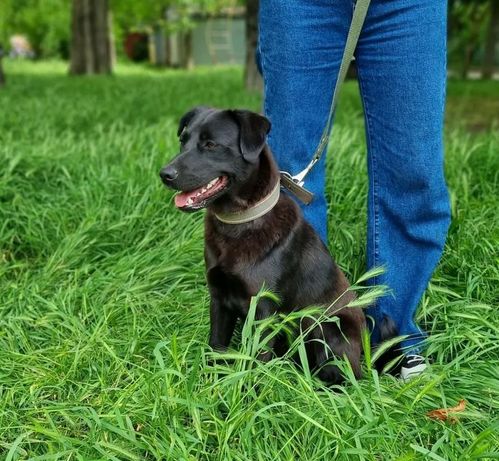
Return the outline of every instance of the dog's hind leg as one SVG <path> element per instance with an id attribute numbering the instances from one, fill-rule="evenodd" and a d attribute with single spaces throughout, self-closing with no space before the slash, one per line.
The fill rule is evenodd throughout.
<path id="1" fill-rule="evenodd" d="M 264 328 L 262 335 L 262 343 L 264 343 L 264 348 L 258 355 L 258 359 L 264 362 L 268 362 L 274 355 L 275 347 L 279 345 L 279 334 L 277 334 L 270 328 Z M 275 302 L 269 299 L 264 298 L 259 300 L 256 313 L 257 320 L 263 320 L 277 313 L 278 307 Z"/>
<path id="2" fill-rule="evenodd" d="M 312 327 L 306 339 L 307 355 L 309 362 L 310 368 L 316 371 L 319 378 L 327 384 L 338 384 L 344 381 L 344 376 L 338 367 L 330 362 L 332 358 L 342 359 L 346 357 L 350 363 L 354 374 L 356 378 L 361 378 L 360 357 L 361 353 L 360 334 L 352 330 L 353 325 L 349 325 L 345 318 L 341 318 L 340 325 L 334 322 L 323 322 L 316 326 Z M 309 319 L 309 328 L 313 322 Z"/>

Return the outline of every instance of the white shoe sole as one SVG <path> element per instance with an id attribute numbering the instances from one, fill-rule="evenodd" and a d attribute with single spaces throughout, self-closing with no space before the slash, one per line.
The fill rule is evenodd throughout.
<path id="1" fill-rule="evenodd" d="M 402 381 L 408 381 L 418 376 L 423 373 L 426 369 L 427 368 L 427 364 L 426 363 L 422 363 L 413 367 L 407 368 L 401 367 L 400 377 Z"/>

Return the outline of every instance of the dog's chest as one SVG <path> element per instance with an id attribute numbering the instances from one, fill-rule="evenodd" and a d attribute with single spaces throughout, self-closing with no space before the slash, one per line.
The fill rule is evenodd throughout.
<path id="1" fill-rule="evenodd" d="M 224 271 L 220 266 L 215 266 L 207 271 L 207 279 L 209 286 L 211 296 L 217 300 L 224 308 L 234 312 L 241 316 L 245 316 L 248 310 L 251 294 L 248 286 L 245 280 L 239 275 Z"/>
<path id="2" fill-rule="evenodd" d="M 227 296 L 231 293 L 235 293 L 235 296 L 241 297 L 249 300 L 249 298 L 257 293 L 263 281 L 259 275 L 258 264 L 250 263 L 238 259 L 231 254 L 234 252 L 220 253 L 217 258 L 206 256 L 206 271 L 207 279 L 210 289 L 215 289 L 220 295 Z"/>
<path id="3" fill-rule="evenodd" d="M 238 276 L 245 278 L 245 274 L 249 268 L 255 265 L 265 251 L 262 244 L 262 239 L 256 238 L 254 233 L 247 233 L 243 236 L 237 238 L 221 234 L 217 232 L 209 225 L 205 237 L 205 253 L 206 267 L 207 271 L 216 266 L 225 273 L 230 274 L 238 274 Z"/>
<path id="4" fill-rule="evenodd" d="M 212 297 L 216 297 L 225 307 L 238 313 L 237 315 L 246 316 L 249 306 L 250 298 L 258 293 L 264 282 L 269 289 L 272 284 L 271 279 L 267 280 L 267 271 L 261 267 L 261 263 L 253 258 L 249 254 L 244 252 L 240 245 L 237 247 L 229 244 L 227 245 L 207 245 L 205 249 L 206 274 L 207 280 Z"/>

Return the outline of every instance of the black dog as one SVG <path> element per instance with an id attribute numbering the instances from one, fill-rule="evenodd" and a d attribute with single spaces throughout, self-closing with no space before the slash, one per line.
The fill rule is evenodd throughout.
<path id="1" fill-rule="evenodd" d="M 361 335 L 366 323 L 362 309 L 346 306 L 356 297 L 348 289 L 349 283 L 312 227 L 304 220 L 300 209 L 290 197 L 279 193 L 279 171 L 266 142 L 266 136 L 270 129 L 270 122 L 261 115 L 243 110 L 220 110 L 198 106 L 182 117 L 178 131 L 181 145 L 180 154 L 160 171 L 160 175 L 165 185 L 181 192 L 175 196 L 175 206 L 184 211 L 193 211 L 206 208 L 205 233 L 205 257 L 207 277 L 211 298 L 210 316 L 211 324 L 209 343 L 213 348 L 222 350 L 228 347 L 238 318 L 246 318 L 251 296 L 257 294 L 263 284 L 281 299 L 278 304 L 268 299 L 262 299 L 257 307 L 257 318 L 265 318 L 277 312 L 286 313 L 313 305 L 324 306 L 326 316 L 338 318 L 339 322 L 326 321 L 315 325 L 312 320 L 304 320 L 302 325 L 307 332 L 306 340 L 307 356 L 310 365 L 326 383 L 337 383 L 343 380 L 338 367 L 327 362 L 333 357 L 347 357 L 356 376 L 360 378 Z M 284 338 L 276 336 L 267 345 L 276 352 L 282 351 Z M 265 361 L 272 356 L 267 350 L 259 357 Z"/>

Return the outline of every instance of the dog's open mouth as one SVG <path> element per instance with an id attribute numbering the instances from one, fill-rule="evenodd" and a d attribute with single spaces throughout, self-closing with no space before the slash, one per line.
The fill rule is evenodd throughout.
<path id="1" fill-rule="evenodd" d="M 225 176 L 221 176 L 214 179 L 207 184 L 194 190 L 178 193 L 175 197 L 175 204 L 178 209 L 189 209 L 193 210 L 203 208 L 206 206 L 208 200 L 213 198 L 218 195 L 225 189 L 228 183 L 228 178 Z"/>

